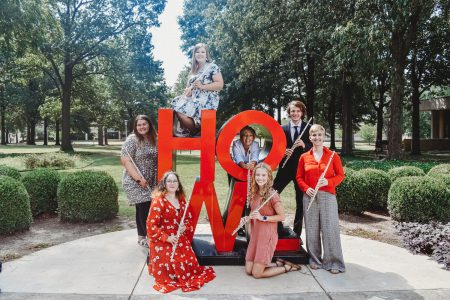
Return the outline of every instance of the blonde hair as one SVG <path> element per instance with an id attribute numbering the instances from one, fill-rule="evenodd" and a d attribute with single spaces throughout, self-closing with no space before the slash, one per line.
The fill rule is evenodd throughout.
<path id="1" fill-rule="evenodd" d="M 258 194 L 262 195 L 265 200 L 272 192 L 273 181 L 273 177 L 272 170 L 269 165 L 263 162 L 262 163 L 257 164 L 253 171 L 251 179 L 251 200 L 255 199 L 255 198 Z M 265 169 L 268 175 L 268 180 L 265 185 L 261 188 L 259 186 L 256 182 L 255 177 L 256 171 L 259 169 Z"/>
<path id="2" fill-rule="evenodd" d="M 195 53 L 198 49 L 203 48 L 205 48 L 206 54 L 206 63 L 211 62 L 211 56 L 210 58 L 209 48 L 206 44 L 202 43 L 199 43 L 195 45 L 193 49 L 192 54 L 191 69 L 190 74 L 197 74 L 197 73 L 199 69 L 199 65 L 195 58 Z"/>
<path id="3" fill-rule="evenodd" d="M 313 132 L 322 131 L 325 136 L 325 134 L 326 132 L 324 127 L 319 124 L 316 124 L 312 125 L 309 131 L 309 134 L 312 134 Z"/>

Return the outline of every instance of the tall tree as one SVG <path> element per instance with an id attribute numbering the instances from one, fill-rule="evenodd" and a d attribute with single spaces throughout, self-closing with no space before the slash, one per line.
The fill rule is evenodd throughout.
<path id="1" fill-rule="evenodd" d="M 73 151 L 70 138 L 70 124 L 72 92 L 74 81 L 78 78 L 91 74 L 104 72 L 95 61 L 109 56 L 112 45 L 111 41 L 116 40 L 125 35 L 133 28 L 145 31 L 150 27 L 159 25 L 157 18 L 165 6 L 165 0 L 148 0 L 132 1 L 110 0 L 89 1 L 79 0 L 49 0 L 50 9 L 49 14 L 52 21 L 48 23 L 57 28 L 47 28 L 46 36 L 47 42 L 40 47 L 42 51 L 53 67 L 54 75 L 62 92 L 62 133 L 61 150 L 66 151 Z"/>

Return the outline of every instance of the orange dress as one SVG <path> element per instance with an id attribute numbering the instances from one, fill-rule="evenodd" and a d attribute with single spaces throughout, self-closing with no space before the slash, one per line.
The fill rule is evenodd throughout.
<path id="1" fill-rule="evenodd" d="M 150 212 L 147 221 L 147 233 L 149 241 L 150 255 L 150 261 L 148 266 L 150 275 L 154 276 L 155 282 L 153 288 L 158 291 L 163 293 L 167 293 L 175 290 L 181 288 L 183 292 L 198 290 L 206 283 L 214 279 L 215 275 L 214 270 L 210 267 L 206 267 L 200 266 L 191 245 L 191 240 L 193 235 L 192 218 L 192 214 L 189 208 L 186 214 L 184 222 L 186 226 L 185 232 L 180 236 L 173 261 L 169 260 L 172 252 L 172 245 L 166 240 L 171 234 L 177 235 L 178 225 L 181 220 L 186 202 L 185 199 L 179 199 L 180 205 L 179 211 L 164 197 L 153 198 L 151 203 Z"/>
<path id="2" fill-rule="evenodd" d="M 278 240 L 277 226 L 277 222 L 269 222 L 252 219 L 251 221 L 251 231 L 250 242 L 247 249 L 245 260 L 266 265 L 270 263 L 273 257 Z M 260 209 L 260 215 L 271 216 L 277 214 L 274 207 L 280 203 L 281 203 L 280 196 L 276 193 L 269 202 Z M 252 211 L 259 207 L 264 199 L 259 195 L 250 201 L 251 210 Z"/>

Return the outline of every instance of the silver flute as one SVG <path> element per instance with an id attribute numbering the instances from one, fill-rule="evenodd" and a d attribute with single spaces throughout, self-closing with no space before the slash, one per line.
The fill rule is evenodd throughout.
<path id="1" fill-rule="evenodd" d="M 291 148 L 289 149 L 293 151 L 295 148 L 295 142 L 301 139 L 301 138 L 305 132 L 308 126 L 312 119 L 312 116 L 308 121 L 306 125 L 298 137 L 294 142 Z M 283 169 L 284 167 L 291 156 L 291 155 L 287 157 L 282 166 Z"/>
<path id="2" fill-rule="evenodd" d="M 308 212 L 313 202 L 314 201 L 320 187 L 319 188 L 319 183 L 321 179 L 325 178 L 325 175 L 331 163 L 335 153 L 335 151 L 333 151 L 328 162 L 324 171 L 321 175 L 318 181 L 314 190 L 314 193 L 310 200 L 310 202 L 307 208 L 307 210 Z"/>

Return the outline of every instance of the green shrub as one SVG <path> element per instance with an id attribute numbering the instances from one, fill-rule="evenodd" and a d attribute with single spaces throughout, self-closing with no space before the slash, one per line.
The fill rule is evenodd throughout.
<path id="1" fill-rule="evenodd" d="M 368 199 L 368 207 L 372 209 L 381 209 L 385 210 L 387 207 L 387 203 L 388 193 L 391 183 L 389 176 L 386 172 L 379 170 L 369 168 L 358 171 L 364 178 L 361 183 L 364 187 L 365 191 L 365 195 Z"/>
<path id="2" fill-rule="evenodd" d="M 57 207 L 57 190 L 60 179 L 60 176 L 57 171 L 49 169 L 41 168 L 29 172 L 23 177 L 22 181 L 30 197 L 31 208 L 33 216 L 35 216 L 43 212 L 52 212 L 56 211 Z"/>
<path id="3" fill-rule="evenodd" d="M 433 176 L 431 175 L 440 174 L 450 175 L 450 164 L 440 164 L 429 170 L 428 175 Z"/>
<path id="4" fill-rule="evenodd" d="M 389 191 L 388 198 L 388 208 L 392 218 L 399 221 L 410 222 L 418 222 L 422 223 L 432 221 L 439 221 L 446 222 L 450 221 L 450 191 L 446 189 L 444 182 L 428 176 L 413 176 L 411 177 L 402 177 L 393 182 Z"/>
<path id="5" fill-rule="evenodd" d="M 91 222 L 109 219 L 115 217 L 118 211 L 118 188 L 112 177 L 105 172 L 95 171 L 79 171 L 68 175 L 62 179 L 58 187 L 58 203 L 60 219 L 74 222 L 81 221 Z"/>
<path id="6" fill-rule="evenodd" d="M 21 175 L 19 171 L 18 170 L 8 166 L 4 165 L 0 165 L 0 176 L 2 175 L 11 177 L 17 180 L 19 180 L 21 179 Z"/>
<path id="7" fill-rule="evenodd" d="M 427 175 L 429 176 L 438 180 L 439 180 L 443 181 L 447 188 L 448 189 L 450 189 L 450 174 L 444 174 L 434 173 L 436 174 Z"/>
<path id="8" fill-rule="evenodd" d="M 417 167 L 411 166 L 404 166 L 400 167 L 397 167 L 392 169 L 388 171 L 388 174 L 391 180 L 391 182 L 393 182 L 399 178 L 401 177 L 416 176 L 425 176 L 425 172 L 421 169 Z"/>
<path id="9" fill-rule="evenodd" d="M 48 167 L 62 169 L 71 168 L 75 167 L 75 160 L 78 158 L 75 156 L 71 156 L 65 153 L 61 152 L 55 152 L 51 153 L 32 154 L 25 157 L 24 162 L 27 169 L 44 168 L 50 168 Z"/>
<path id="10" fill-rule="evenodd" d="M 348 167 L 344 167 L 343 170 L 344 168 L 344 172 L 347 176 L 347 174 L 355 172 L 355 170 Z"/>
<path id="11" fill-rule="evenodd" d="M 30 228 L 32 218 L 29 197 L 23 184 L 19 181 L 13 178 L 6 176 L 0 176 L 0 234 L 5 234 Z"/>
<path id="12" fill-rule="evenodd" d="M 394 160 L 352 160 L 350 161 L 346 161 L 345 164 L 346 167 L 349 167 L 355 170 L 359 170 L 367 168 L 378 169 L 387 172 L 391 169 L 398 167 L 405 166 L 413 166 L 417 167 L 421 169 L 425 172 L 429 172 L 428 171 L 439 163 L 435 162 L 410 161 Z"/>
<path id="13" fill-rule="evenodd" d="M 346 173 L 346 176 L 342 183 L 336 189 L 337 193 L 337 197 L 338 207 L 340 212 L 346 212 L 354 214 L 360 214 L 367 208 L 368 202 L 367 194 L 367 190 L 364 190 L 364 184 L 361 184 L 364 178 L 357 170 L 352 172 Z"/>

